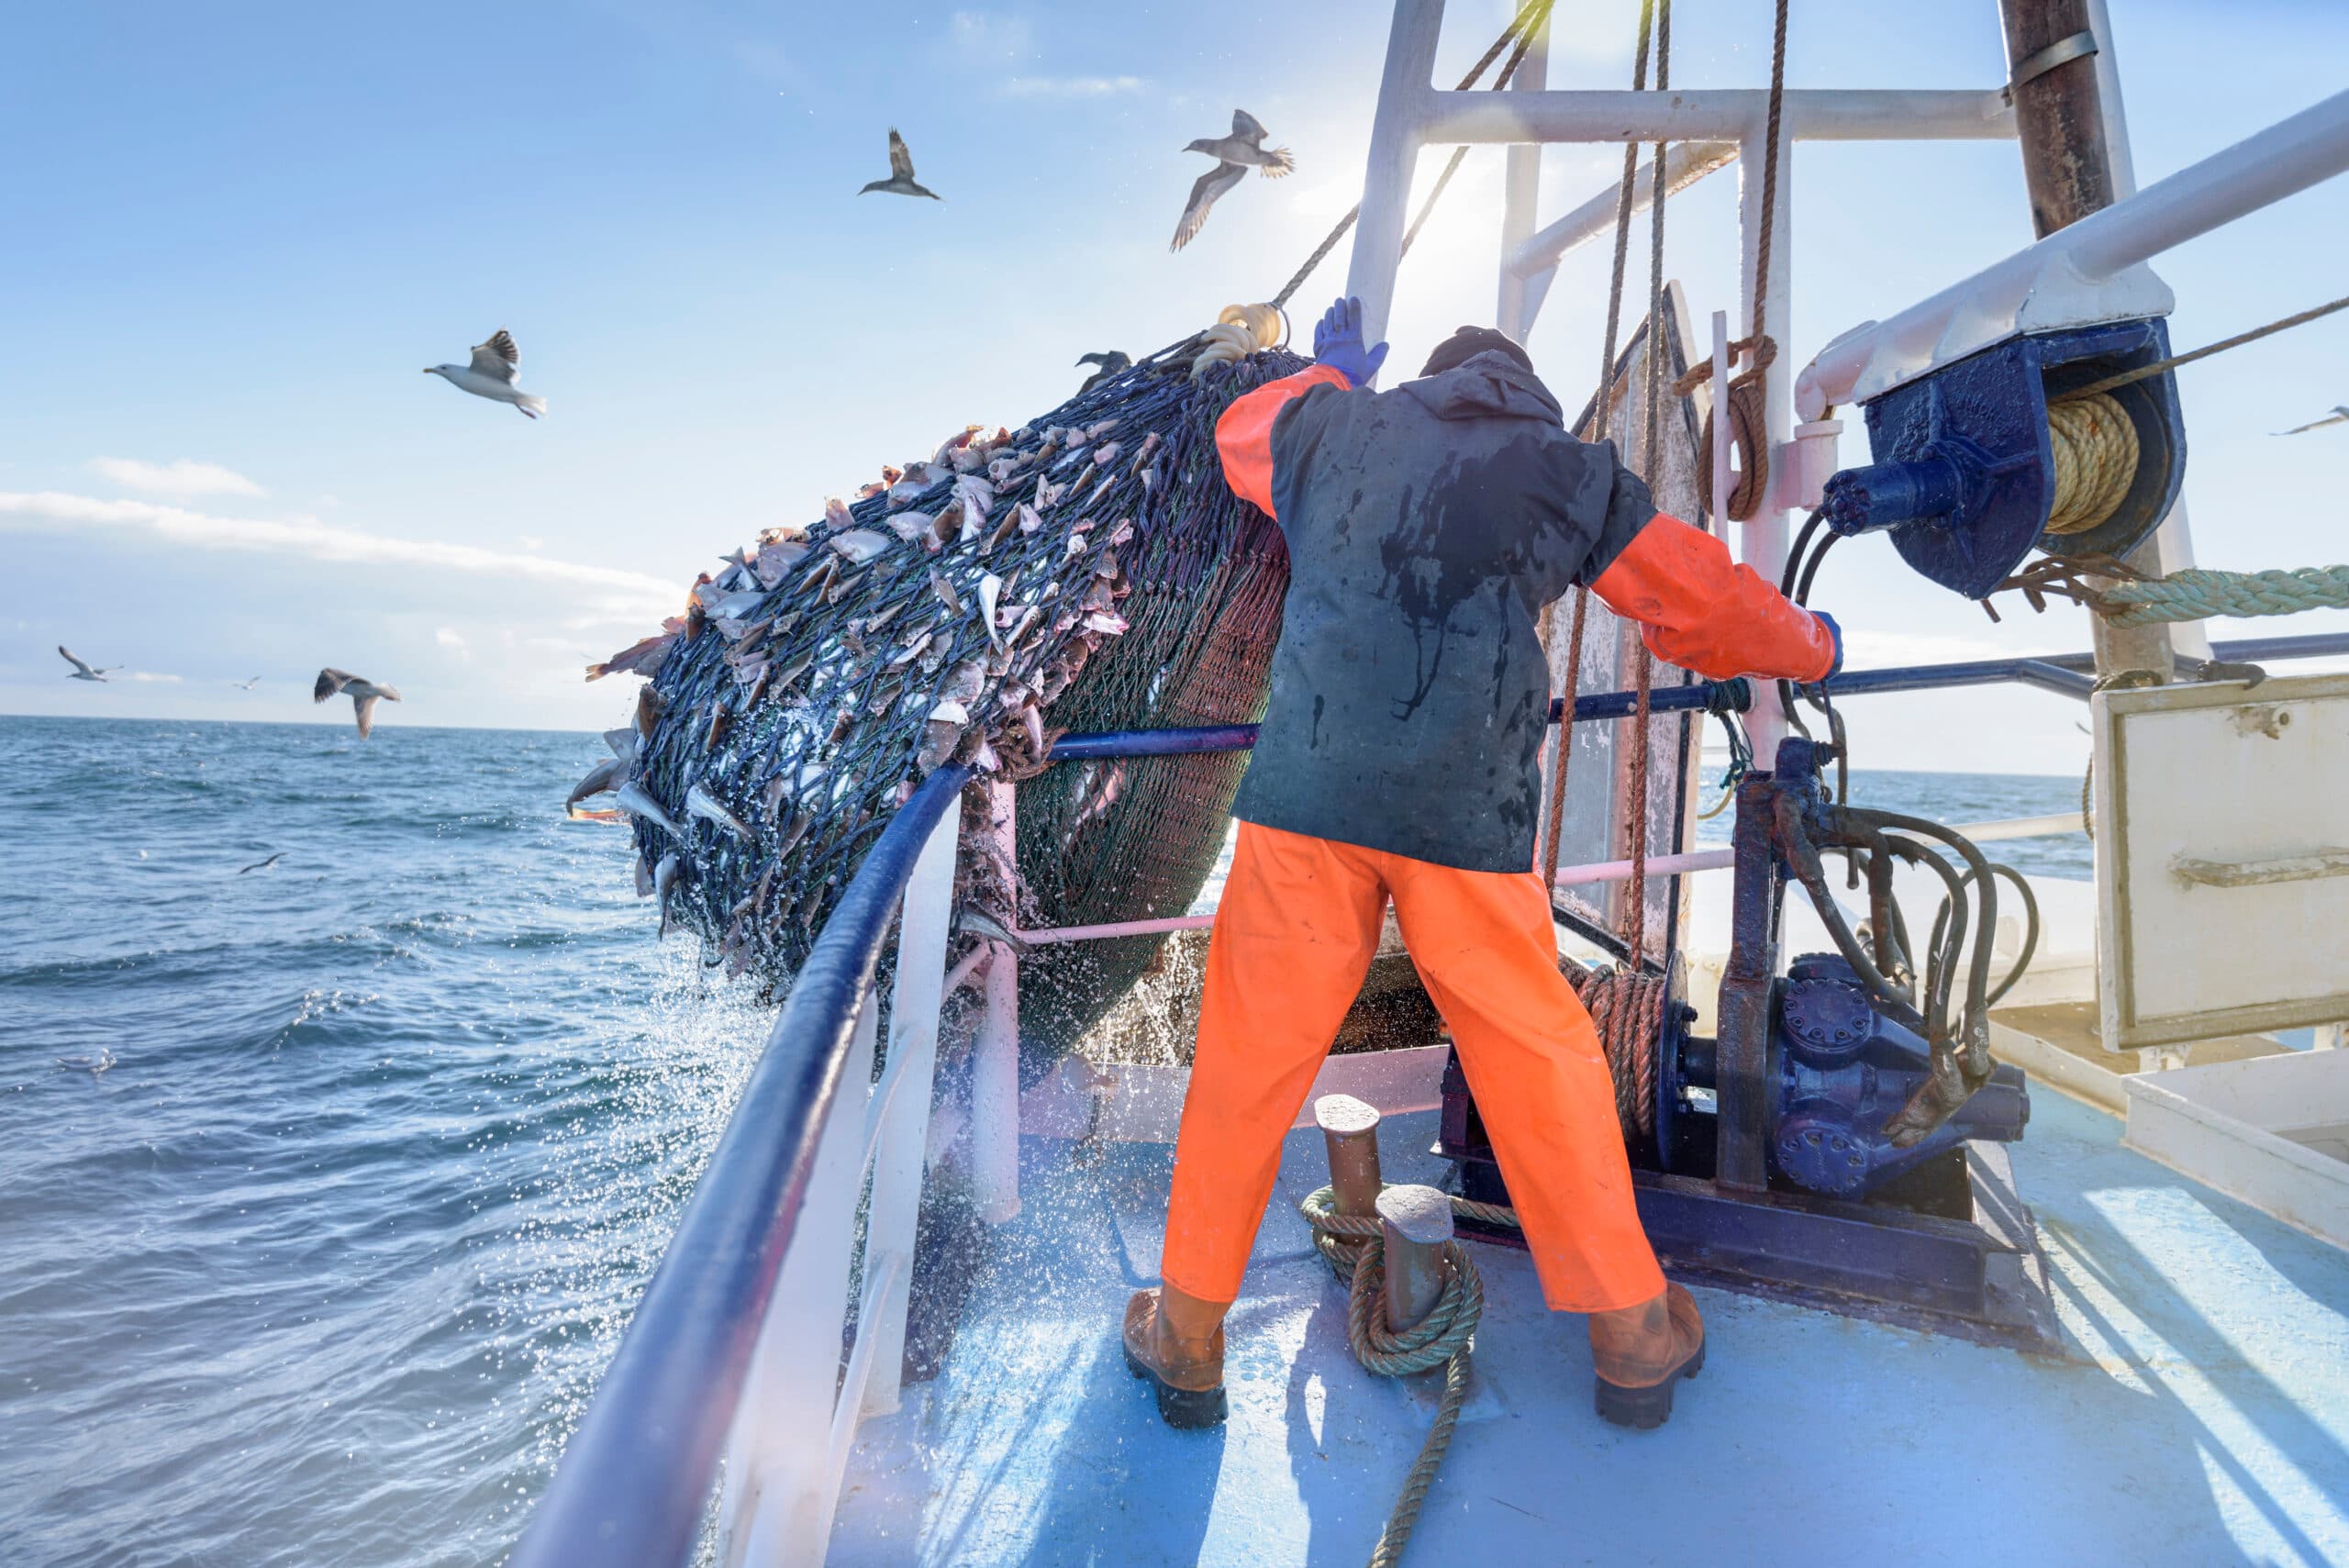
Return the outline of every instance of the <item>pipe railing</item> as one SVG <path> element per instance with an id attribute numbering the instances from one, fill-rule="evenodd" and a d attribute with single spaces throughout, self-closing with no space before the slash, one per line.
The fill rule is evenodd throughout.
<path id="1" fill-rule="evenodd" d="M 785 1540 L 796 1516 L 817 1533 L 810 1561 L 820 1560 L 833 1498 L 812 1496 L 847 1457 L 830 1448 L 841 1413 L 863 1403 L 862 1389 L 833 1391 L 853 1236 L 847 1233 L 865 1165 L 883 1156 L 904 1156 L 902 1105 L 922 1112 L 912 1143 L 917 1188 L 929 1084 L 902 1095 L 886 1077 L 877 1095 L 869 1085 L 877 1015 L 872 984 L 896 907 L 906 899 L 918 878 L 951 903 L 956 808 L 969 770 L 952 764 L 932 773 L 884 829 L 814 944 L 617 1353 L 509 1563 L 512 1568 L 633 1568 L 688 1561 L 739 1412 L 772 1424 L 805 1403 L 818 1407 L 818 1424 L 785 1433 L 784 1451 L 729 1455 L 729 1490 L 743 1501 L 720 1529 Z M 908 1208 L 885 1290 L 875 1277 L 876 1237 L 866 1236 L 866 1296 L 895 1299 L 899 1335 L 912 1240 Z M 791 1284 L 801 1261 L 814 1265 L 821 1299 L 770 1314 L 780 1279 Z M 901 1012 L 892 1027 L 891 1072 L 900 1077 L 921 1051 L 897 1038 L 922 1020 Z M 840 1244 L 835 1257 L 813 1257 L 802 1220 L 813 1215 Z M 947 904 L 936 904 L 932 942 L 941 979 Z M 909 1003 L 907 973 L 923 965 L 901 951 L 898 1003 Z M 743 1410 L 745 1389 L 755 1380 L 769 1408 Z M 892 1149 L 874 1148 L 883 1130 L 901 1134 Z M 842 1312 L 824 1322 L 823 1307 L 836 1300 Z M 894 1391 L 897 1368 L 893 1355 L 885 1373 Z M 792 1362 L 810 1376 L 790 1378 Z"/>
<path id="2" fill-rule="evenodd" d="M 512 1568 L 632 1568 L 687 1562 L 726 1459 L 718 1512 L 721 1563 L 820 1562 L 858 1418 L 895 1407 L 951 917 L 959 797 L 971 772 L 952 764 L 932 773 L 882 831 L 814 945 L 610 1366 L 510 1562 Z M 1827 684 L 1843 695 L 2065 677 L 2085 684 L 2088 654 L 1847 673 Z M 1050 753 L 1054 762 L 1226 751 L 1252 745 L 1254 725 L 1062 737 Z M 2331 634 L 2218 643 L 2219 656 L 2237 660 L 2349 655 L 2349 635 Z M 878 1016 L 874 980 L 896 914 L 899 942 L 885 1070 L 873 1081 Z M 1653 693 L 1654 711 L 1687 711 L 1735 701 L 1737 683 L 1699 683 Z M 1629 714 L 1631 693 L 1578 697 L 1577 723 Z M 1206 922 L 1190 917 L 1029 935 L 1069 940 Z M 839 1349 L 861 1239 L 862 1290 L 844 1374 Z"/>

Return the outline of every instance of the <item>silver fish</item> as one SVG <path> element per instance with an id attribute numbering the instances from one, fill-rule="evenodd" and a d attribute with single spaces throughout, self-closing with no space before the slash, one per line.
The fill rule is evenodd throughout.
<path id="1" fill-rule="evenodd" d="M 823 542 L 852 565 L 860 565 L 875 558 L 889 547 L 890 540 L 885 535 L 868 528 L 852 528 L 831 536 Z"/>
<path id="2" fill-rule="evenodd" d="M 600 763 L 587 773 L 572 790 L 565 802 L 567 807 L 580 801 L 616 787 L 626 769 L 628 763 L 620 757 L 614 757 Z"/>
<path id="3" fill-rule="evenodd" d="M 753 831 L 701 784 L 697 783 L 689 787 L 685 799 L 685 807 L 689 814 L 713 822 L 730 830 L 745 841 L 755 841 Z"/>
<path id="4" fill-rule="evenodd" d="M 660 917 L 656 940 L 664 939 L 670 925 L 670 893 L 684 873 L 684 863 L 674 852 L 663 856 L 655 870 L 653 878 Z"/>
<path id="5" fill-rule="evenodd" d="M 991 643 L 999 650 L 1004 644 L 997 624 L 997 606 L 1004 582 L 991 572 L 983 575 L 978 585 L 978 598 L 981 616 Z"/>
<path id="6" fill-rule="evenodd" d="M 991 915 L 974 907 L 965 907 L 957 913 L 955 924 L 957 929 L 1005 943 L 1016 951 L 1024 951 L 1028 945 L 1022 938 Z"/>
<path id="7" fill-rule="evenodd" d="M 615 757 L 623 760 L 632 760 L 637 753 L 639 743 L 638 732 L 631 727 L 622 727 L 604 732 L 603 739 Z"/>
<path id="8" fill-rule="evenodd" d="M 683 831 L 655 799 L 638 784 L 631 782 L 619 788 L 616 798 L 620 808 L 658 827 L 674 838 L 682 840 L 685 836 Z"/>
<path id="9" fill-rule="evenodd" d="M 958 617 L 963 614 L 963 605 L 950 580 L 938 568 L 932 567 L 930 572 L 930 580 L 933 591 L 951 614 Z"/>

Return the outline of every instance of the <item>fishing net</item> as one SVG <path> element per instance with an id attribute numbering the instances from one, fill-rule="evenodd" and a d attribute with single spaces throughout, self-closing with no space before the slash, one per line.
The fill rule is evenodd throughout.
<path id="1" fill-rule="evenodd" d="M 633 823 L 639 891 L 706 943 L 709 962 L 757 978 L 770 997 L 788 981 L 882 828 L 918 778 L 951 757 L 987 778 L 1024 780 L 1018 794 L 1018 888 L 970 832 L 985 813 L 967 808 L 957 902 L 1005 927 L 1088 924 L 1184 913 L 1197 897 L 1219 851 L 1245 752 L 1043 765 L 1056 734 L 1257 721 L 1262 717 L 1288 569 L 1277 527 L 1225 485 L 1212 432 L 1232 398 L 1307 362 L 1278 349 L 1240 354 L 1205 334 L 1121 372 L 1015 431 L 969 429 L 804 528 L 771 529 L 694 585 L 685 613 L 589 673 L 643 673 L 635 725 L 609 734 L 615 756 L 573 798 L 612 786 Z M 1152 964 L 1161 937 L 1039 946 L 1023 957 L 1021 1036 L 1031 1052 L 1064 1051 Z"/>

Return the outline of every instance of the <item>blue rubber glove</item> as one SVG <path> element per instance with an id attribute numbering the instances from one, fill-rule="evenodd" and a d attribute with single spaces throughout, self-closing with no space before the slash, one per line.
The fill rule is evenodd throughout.
<path id="1" fill-rule="evenodd" d="M 1844 645 L 1838 623 L 1826 612 L 1812 611 L 1814 617 L 1825 627 L 1831 637 L 1834 651 L 1833 661 L 1830 669 L 1820 680 L 1831 679 L 1842 671 L 1844 661 Z"/>
<path id="2" fill-rule="evenodd" d="M 1365 349 L 1363 331 L 1361 302 L 1357 298 L 1341 297 L 1335 301 L 1316 326 L 1314 337 L 1314 358 L 1317 362 L 1335 369 L 1346 377 L 1350 387 L 1360 387 L 1374 380 L 1389 350 L 1385 341 Z"/>

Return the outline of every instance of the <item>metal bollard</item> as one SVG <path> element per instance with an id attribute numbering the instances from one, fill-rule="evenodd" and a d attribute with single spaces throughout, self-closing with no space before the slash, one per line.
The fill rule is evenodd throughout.
<path id="1" fill-rule="evenodd" d="M 1375 1107 L 1351 1095 L 1334 1093 L 1315 1101 L 1315 1118 L 1325 1135 L 1336 1213 L 1354 1218 L 1377 1218 L 1377 1199 L 1383 1185 L 1375 1130 L 1381 1117 Z"/>
<path id="2" fill-rule="evenodd" d="M 1445 1249 L 1454 1234 L 1451 1199 L 1440 1190 L 1422 1185 L 1399 1184 L 1386 1188 L 1377 1198 L 1376 1207 L 1384 1230 L 1386 1312 L 1390 1330 L 1400 1331 L 1418 1324 L 1434 1307 L 1451 1276 Z"/>

